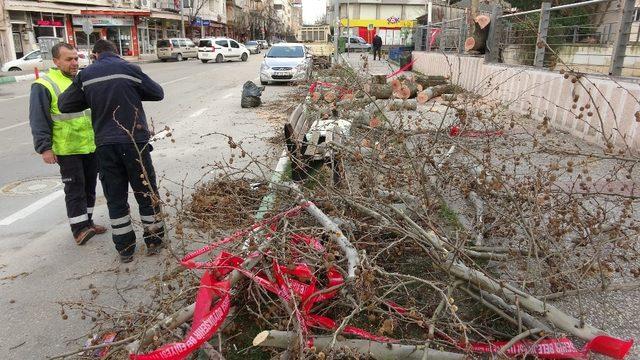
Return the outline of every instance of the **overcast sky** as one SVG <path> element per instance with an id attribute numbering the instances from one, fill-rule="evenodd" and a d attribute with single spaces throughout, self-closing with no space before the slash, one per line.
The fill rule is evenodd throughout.
<path id="1" fill-rule="evenodd" d="M 318 19 L 324 17 L 325 12 L 326 8 L 326 0 L 302 0 L 303 6 L 303 20 L 304 24 L 313 24 Z"/>

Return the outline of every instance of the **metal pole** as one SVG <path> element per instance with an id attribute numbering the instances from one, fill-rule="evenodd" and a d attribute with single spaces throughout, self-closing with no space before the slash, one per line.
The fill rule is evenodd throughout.
<path id="1" fill-rule="evenodd" d="M 620 25 L 613 49 L 611 65 L 609 75 L 618 76 L 622 76 L 622 71 L 626 49 L 628 45 L 632 25 L 635 0 L 624 0 L 621 8 L 620 17 Z"/>
<path id="2" fill-rule="evenodd" d="M 184 38 L 186 37 L 185 31 L 184 20 L 184 0 L 180 0 L 180 13 L 181 31 L 181 37 Z"/>
<path id="3" fill-rule="evenodd" d="M 544 59 L 546 47 L 548 28 L 549 28 L 550 12 L 551 4 L 548 2 L 543 2 L 541 8 L 540 23 L 539 21 L 538 36 L 536 46 L 534 61 L 534 67 L 543 67 L 544 63 Z"/>
<path id="4" fill-rule="evenodd" d="M 501 13 L 501 6 L 497 5 L 493 5 L 491 14 L 489 32 L 487 38 L 485 57 L 485 61 L 490 63 L 493 62 L 497 62 L 499 59 L 498 33 L 499 23 L 499 16 Z"/>
<path id="5" fill-rule="evenodd" d="M 340 35 L 339 30 L 340 21 L 339 12 L 339 0 L 334 0 L 334 59 L 336 64 L 338 64 L 339 59 L 338 46 L 338 39 Z"/>

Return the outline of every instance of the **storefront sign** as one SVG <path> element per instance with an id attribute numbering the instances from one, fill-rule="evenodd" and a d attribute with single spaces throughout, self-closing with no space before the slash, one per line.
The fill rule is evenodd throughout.
<path id="1" fill-rule="evenodd" d="M 63 25 L 64 24 L 60 21 L 54 20 L 44 20 L 40 19 L 42 20 L 37 20 L 36 24 L 39 26 L 49 26 L 62 27 Z"/>
<path id="2" fill-rule="evenodd" d="M 133 26 L 134 22 L 133 17 L 129 16 L 93 15 L 75 16 L 75 14 L 72 18 L 74 25 L 82 25 L 87 22 L 89 22 L 94 26 Z"/>

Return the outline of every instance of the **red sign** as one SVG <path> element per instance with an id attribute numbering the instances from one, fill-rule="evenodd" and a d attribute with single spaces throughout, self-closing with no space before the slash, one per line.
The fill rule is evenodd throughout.
<path id="1" fill-rule="evenodd" d="M 40 19 L 42 20 L 37 20 L 37 25 L 40 26 L 52 26 L 59 27 L 63 26 L 63 23 L 61 21 L 53 20 L 44 20 Z"/>

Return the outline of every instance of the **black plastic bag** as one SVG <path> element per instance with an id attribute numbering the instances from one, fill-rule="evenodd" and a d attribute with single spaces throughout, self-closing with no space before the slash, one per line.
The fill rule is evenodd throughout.
<path id="1" fill-rule="evenodd" d="M 241 108 L 248 108 L 257 107 L 261 105 L 261 95 L 265 88 L 263 85 L 259 87 L 251 81 L 247 81 L 243 86 L 242 96 L 241 101 Z"/>

